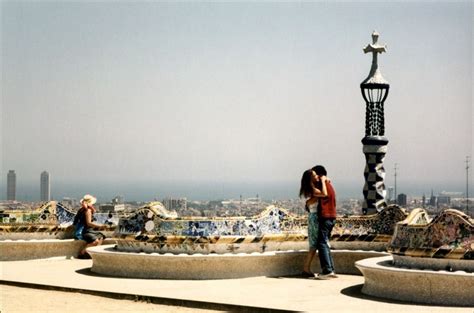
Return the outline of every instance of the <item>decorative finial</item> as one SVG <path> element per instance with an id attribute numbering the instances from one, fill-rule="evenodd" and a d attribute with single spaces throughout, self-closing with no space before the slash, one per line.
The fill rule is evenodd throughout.
<path id="1" fill-rule="evenodd" d="M 373 40 L 372 44 L 376 44 L 378 40 L 379 34 L 375 29 L 372 34 L 372 40 Z"/>
<path id="2" fill-rule="evenodd" d="M 363 49 L 364 53 L 372 52 L 372 64 L 371 69 L 369 75 L 361 84 L 380 84 L 384 85 L 389 84 L 383 77 L 378 67 L 378 59 L 377 55 L 380 53 L 387 52 L 387 45 L 382 45 L 378 43 L 379 33 L 374 30 L 372 34 L 372 44 L 369 44 Z"/>

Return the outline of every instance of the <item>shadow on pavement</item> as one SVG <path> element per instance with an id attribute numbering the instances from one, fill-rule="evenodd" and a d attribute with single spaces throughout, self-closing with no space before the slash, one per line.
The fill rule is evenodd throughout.
<path id="1" fill-rule="evenodd" d="M 393 304 L 410 305 L 415 305 L 428 307 L 432 306 L 437 307 L 452 307 L 454 306 L 435 304 L 428 304 L 411 302 L 391 299 L 383 298 L 367 295 L 362 293 L 362 288 L 364 284 L 359 284 L 352 286 L 348 287 L 341 290 L 341 294 L 351 297 L 356 298 L 372 301 L 387 303 Z"/>
<path id="2" fill-rule="evenodd" d="M 100 274 L 95 273 L 91 271 L 91 267 L 87 267 L 85 268 L 79 269 L 75 271 L 76 273 L 87 276 L 98 277 L 102 277 L 110 279 L 126 279 L 126 277 L 119 277 L 106 275 Z"/>

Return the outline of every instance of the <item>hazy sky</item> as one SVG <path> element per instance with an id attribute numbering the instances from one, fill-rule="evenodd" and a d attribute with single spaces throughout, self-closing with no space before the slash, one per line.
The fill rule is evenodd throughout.
<path id="1" fill-rule="evenodd" d="M 385 108 L 386 132 L 389 142 L 385 165 L 388 185 L 393 184 L 393 165 L 399 163 L 399 182 L 446 182 L 446 190 L 458 188 L 465 183 L 465 155 L 472 155 L 473 2 L 330 3 L 320 2 L 298 3 L 240 2 L 236 3 L 97 1 L 91 2 L 1 1 L 1 184 L 5 184 L 7 170 L 15 169 L 19 181 L 38 181 L 42 170 L 48 170 L 56 182 L 81 181 L 154 181 L 299 182 L 302 171 L 318 163 L 325 165 L 334 181 L 363 185 L 364 158 L 360 141 L 364 135 L 365 105 L 358 86 L 370 72 L 371 56 L 363 53 L 362 48 L 369 43 L 374 28 L 380 33 L 380 42 L 388 44 L 388 52 L 378 57 L 382 72 L 391 85 Z"/>

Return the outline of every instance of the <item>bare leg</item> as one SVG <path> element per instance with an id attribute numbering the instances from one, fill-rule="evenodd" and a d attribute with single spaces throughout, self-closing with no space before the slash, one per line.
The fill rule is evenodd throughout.
<path id="1" fill-rule="evenodd" d="M 102 243 L 102 239 L 96 239 L 95 241 L 86 245 L 83 250 L 81 250 L 79 254 L 82 255 L 86 253 L 87 253 L 86 250 L 89 247 L 91 247 L 99 245 Z"/>
<path id="2" fill-rule="evenodd" d="M 306 257 L 303 270 L 308 273 L 312 273 L 311 270 L 311 264 L 316 252 L 316 250 L 314 249 L 310 249 Z"/>

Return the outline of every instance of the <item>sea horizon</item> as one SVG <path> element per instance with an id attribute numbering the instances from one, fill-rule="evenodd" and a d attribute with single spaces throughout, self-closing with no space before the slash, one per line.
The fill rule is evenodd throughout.
<path id="1" fill-rule="evenodd" d="M 277 200 L 298 199 L 299 182 L 295 181 L 271 182 L 236 182 L 214 181 L 127 181 L 61 182 L 51 181 L 51 199 L 60 200 L 66 197 L 79 199 L 85 194 L 92 194 L 96 196 L 99 202 L 104 203 L 119 195 L 123 196 L 125 201 L 145 201 L 161 200 L 168 197 L 177 198 L 186 198 L 190 201 L 221 200 L 226 199 L 253 198 L 258 196 L 261 200 Z M 429 183 L 409 182 L 404 184 L 399 183 L 397 187 L 397 194 L 403 193 L 410 197 L 420 197 L 424 194 L 428 198 L 431 194 L 432 189 L 435 196 L 443 191 L 464 193 L 459 197 L 464 197 L 465 187 L 461 182 L 457 183 L 437 182 Z M 339 199 L 363 199 L 363 180 L 359 182 L 333 182 Z M 16 197 L 17 201 L 40 201 L 40 187 L 39 182 L 25 182 L 17 184 Z M 6 200 L 6 184 L 0 184 L 0 200 Z M 474 195 L 470 187 L 469 194 Z M 387 188 L 393 185 L 386 184 Z"/>

